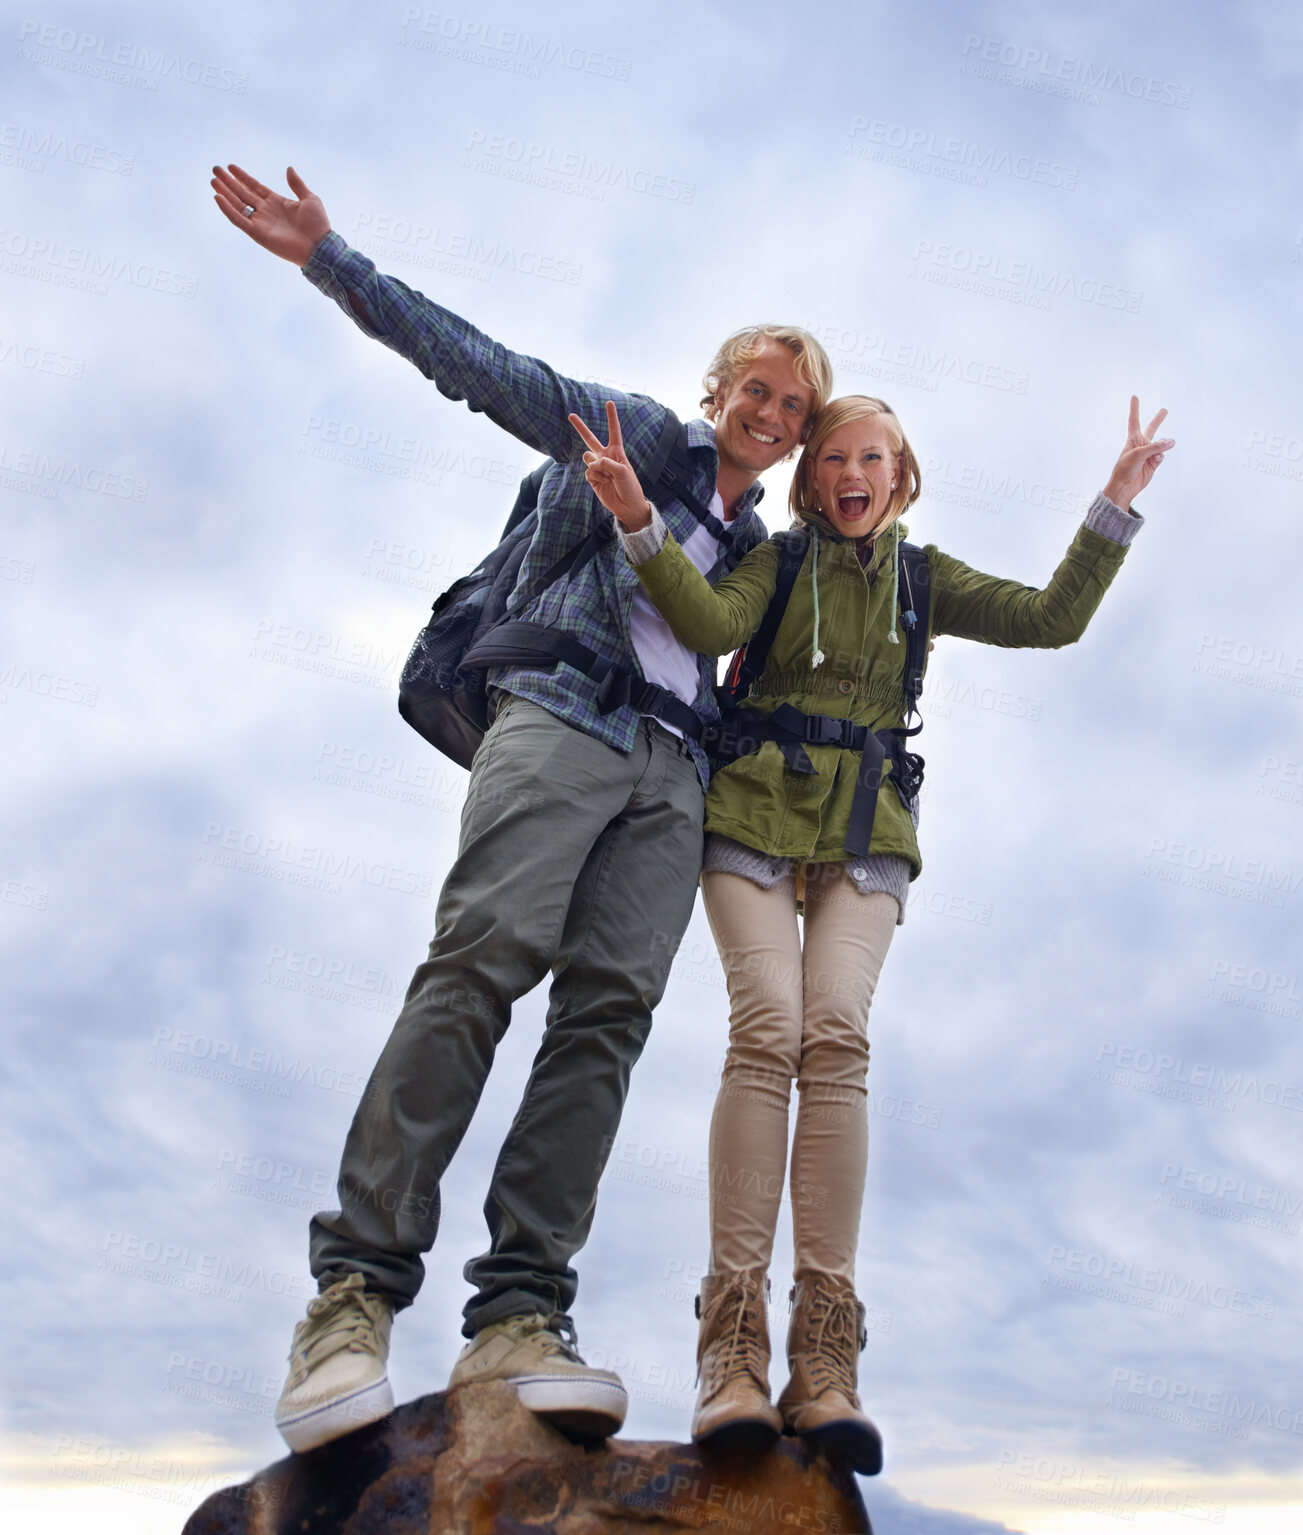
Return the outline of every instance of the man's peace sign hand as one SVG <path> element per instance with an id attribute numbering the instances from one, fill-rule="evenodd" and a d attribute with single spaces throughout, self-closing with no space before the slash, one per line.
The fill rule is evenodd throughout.
<path id="1" fill-rule="evenodd" d="M 1154 433 L 1166 418 L 1167 410 L 1161 408 L 1143 431 L 1140 426 L 1138 397 L 1131 396 L 1127 440 L 1103 493 L 1123 510 L 1129 510 L 1133 499 L 1148 485 L 1167 451 L 1176 445 L 1173 439 L 1154 440 Z"/>
<path id="2" fill-rule="evenodd" d="M 651 520 L 651 509 L 634 470 L 624 451 L 622 435 L 615 403 L 608 401 L 606 405 L 609 442 L 604 446 L 578 415 L 571 413 L 568 418 L 588 449 L 583 455 L 588 483 L 600 500 L 628 532 L 635 532 L 648 526 Z"/>
<path id="3" fill-rule="evenodd" d="M 215 201 L 228 220 L 264 248 L 300 267 L 306 264 L 316 246 L 330 231 L 330 223 L 320 199 L 311 192 L 292 167 L 287 170 L 287 180 L 294 197 L 288 198 L 269 189 L 235 164 L 224 168 L 214 165 L 212 182 Z"/>

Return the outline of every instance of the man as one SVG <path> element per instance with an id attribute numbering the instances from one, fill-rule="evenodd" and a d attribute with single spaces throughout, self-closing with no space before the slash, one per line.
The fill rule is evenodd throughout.
<path id="1" fill-rule="evenodd" d="M 504 667 L 491 672 L 498 712 L 473 761 L 455 861 L 440 895 L 429 959 L 418 970 L 347 1135 L 338 1185 L 340 1209 L 312 1219 L 309 1259 L 320 1290 L 297 1329 L 276 1422 L 291 1449 L 307 1450 L 392 1410 L 386 1367 L 392 1313 L 414 1300 L 438 1225 L 440 1178 L 467 1129 L 516 999 L 553 972 L 546 1028 L 518 1111 L 498 1157 L 485 1207 L 491 1247 L 465 1267 L 476 1292 L 463 1311 L 468 1339 L 449 1382 L 507 1380 L 529 1407 L 578 1438 L 615 1433 L 628 1405 L 619 1377 L 584 1365 L 568 1313 L 577 1289 L 570 1260 L 588 1237 L 599 1182 L 636 1062 L 693 904 L 701 856 L 706 763 L 689 727 L 714 716 L 713 663 L 683 648 L 649 602 L 613 538 L 574 574 L 551 585 L 510 616 L 547 625 L 641 674 L 633 702 L 613 706 L 586 674 L 562 662 Z M 291 168 L 288 199 L 233 166 L 214 169 L 214 199 L 229 221 L 274 254 L 294 263 L 369 335 L 405 355 L 449 398 L 464 401 L 558 464 L 540 489 L 538 530 L 522 568 L 517 595 L 595 528 L 610 523 L 590 492 L 572 413 L 593 430 L 605 424 L 607 393 L 509 350 L 388 276 L 332 232 L 323 206 Z M 727 566 L 722 545 L 741 553 L 765 535 L 755 511 L 759 474 L 794 452 L 831 389 L 831 365 L 816 340 L 795 328 L 768 326 L 740 332 L 725 343 L 706 374 L 705 416 L 685 428 L 692 470 L 686 490 L 712 510 L 705 524 L 676 500 L 662 514 L 700 569 L 716 578 Z M 635 465 L 651 462 L 668 412 L 644 395 L 616 395 L 628 456 Z"/>

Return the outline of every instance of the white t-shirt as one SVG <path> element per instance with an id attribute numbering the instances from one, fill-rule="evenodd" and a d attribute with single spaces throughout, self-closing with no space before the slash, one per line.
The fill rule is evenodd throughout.
<path id="1" fill-rule="evenodd" d="M 630 614 L 630 631 L 634 653 L 643 675 L 648 681 L 666 688 L 690 707 L 695 706 L 700 685 L 697 653 L 684 646 L 640 586 L 633 598 Z M 699 522 L 682 547 L 695 566 L 704 574 L 712 570 L 720 555 L 719 542 Z M 710 512 L 724 522 L 724 506 L 717 490 L 710 503 Z M 681 732 L 662 721 L 665 728 L 681 736 Z"/>

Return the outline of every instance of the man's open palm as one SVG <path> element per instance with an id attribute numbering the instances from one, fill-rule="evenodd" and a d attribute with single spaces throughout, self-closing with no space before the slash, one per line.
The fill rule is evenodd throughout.
<path id="1" fill-rule="evenodd" d="M 330 222 L 320 199 L 312 193 L 292 166 L 287 171 L 287 180 L 294 197 L 286 197 L 269 189 L 236 165 L 214 166 L 211 184 L 217 204 L 228 220 L 264 248 L 300 267 L 305 265 L 318 243 L 330 230 Z"/>

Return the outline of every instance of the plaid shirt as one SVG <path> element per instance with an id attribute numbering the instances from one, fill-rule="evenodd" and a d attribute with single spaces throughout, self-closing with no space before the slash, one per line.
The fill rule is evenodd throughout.
<path id="1" fill-rule="evenodd" d="M 566 417 L 573 411 L 605 441 L 607 399 L 618 405 L 626 452 L 635 467 L 646 463 L 656 446 L 668 411 L 654 400 L 561 376 L 537 359 L 513 352 L 394 278 L 380 274 L 373 263 L 332 231 L 318 245 L 303 270 L 310 283 L 335 300 L 364 333 L 407 357 L 448 399 L 464 401 L 529 446 L 557 462 L 540 491 L 538 529 L 523 564 L 518 593 L 610 517 L 586 483 L 582 442 Z M 636 667 L 630 634 L 630 607 L 639 583 L 617 540 L 612 540 L 574 578 L 559 580 L 527 607 L 511 614 L 561 629 L 600 654 Z M 640 716 L 625 705 L 604 716 L 597 711 L 592 681 L 562 662 L 553 669 L 501 668 L 492 673 L 493 684 L 542 706 L 575 727 L 621 751 L 632 750 Z M 690 490 L 707 505 L 715 492 L 718 464 L 713 426 L 698 418 L 685 424 L 694 472 Z M 767 536 L 754 506 L 764 492 L 757 482 L 744 494 L 732 527 L 741 553 Z M 714 659 L 698 656 L 700 687 L 693 707 L 704 720 L 716 719 Z M 662 511 L 666 523 L 681 544 L 699 527 L 692 512 L 675 500 Z M 704 753 L 688 742 L 704 784 L 710 776 Z"/>

